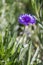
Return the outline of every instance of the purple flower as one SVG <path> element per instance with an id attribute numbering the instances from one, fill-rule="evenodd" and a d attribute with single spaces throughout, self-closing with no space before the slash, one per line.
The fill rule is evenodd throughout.
<path id="1" fill-rule="evenodd" d="M 35 24 L 36 22 L 36 20 L 34 16 L 29 14 L 23 14 L 19 16 L 19 23 L 24 25 Z"/>

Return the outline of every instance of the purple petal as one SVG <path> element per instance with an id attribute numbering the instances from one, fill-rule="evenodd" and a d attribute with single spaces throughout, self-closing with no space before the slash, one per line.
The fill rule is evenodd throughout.
<path id="1" fill-rule="evenodd" d="M 36 22 L 36 21 L 35 17 L 29 14 L 30 15 L 26 14 L 22 14 L 24 15 L 20 15 L 19 18 L 19 23 L 24 25 L 35 24 Z"/>

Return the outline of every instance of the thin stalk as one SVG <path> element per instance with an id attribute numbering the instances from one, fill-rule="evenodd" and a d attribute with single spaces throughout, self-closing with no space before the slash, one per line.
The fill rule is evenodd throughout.
<path id="1" fill-rule="evenodd" d="M 27 65 L 30 65 L 31 54 L 32 48 L 32 43 L 31 41 L 30 46 L 28 53 L 28 60 Z"/>
<path id="2" fill-rule="evenodd" d="M 36 51 L 31 61 L 31 65 L 33 65 L 34 61 L 35 61 L 39 51 L 39 47 L 37 47 Z"/>
<path id="3" fill-rule="evenodd" d="M 4 18 L 5 14 L 5 0 L 2 0 L 3 7 L 2 12 L 2 13 L 1 17 Z"/>

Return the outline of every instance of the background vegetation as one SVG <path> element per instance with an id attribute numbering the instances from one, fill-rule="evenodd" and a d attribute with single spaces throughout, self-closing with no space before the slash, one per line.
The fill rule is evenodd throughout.
<path id="1" fill-rule="evenodd" d="M 0 0 L 0 65 L 43 65 L 43 0 Z M 23 13 L 31 14 L 35 16 L 37 20 L 35 25 L 31 26 L 30 25 L 26 27 L 26 26 L 19 24 L 18 19 L 18 18 L 21 14 L 25 14 Z"/>

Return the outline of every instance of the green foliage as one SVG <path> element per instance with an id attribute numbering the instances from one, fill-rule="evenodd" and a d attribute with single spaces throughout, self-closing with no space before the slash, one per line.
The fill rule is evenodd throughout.
<path id="1" fill-rule="evenodd" d="M 0 65 L 43 65 L 43 0 L 0 0 Z M 18 19 L 19 15 L 24 14 L 22 13 L 26 13 L 31 14 L 35 16 L 37 20 L 36 19 L 36 24 L 34 25 L 30 25 L 27 27 L 20 24 L 19 25 Z M 39 51 L 37 51 L 38 48 Z M 34 64 L 31 64 L 32 63 Z"/>

